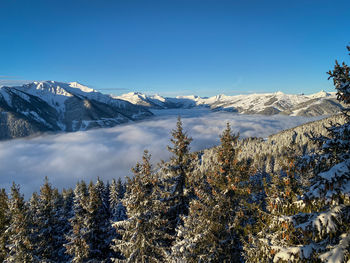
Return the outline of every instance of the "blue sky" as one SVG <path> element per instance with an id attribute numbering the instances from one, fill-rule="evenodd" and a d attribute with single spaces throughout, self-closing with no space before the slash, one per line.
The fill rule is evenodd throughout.
<path id="1" fill-rule="evenodd" d="M 213 0 L 145 0 L 141 1 L 129 0 L 41 0 L 0 0 L 0 85 L 13 84 L 34 80 L 77 81 L 106 93 L 120 94 L 132 91 L 138 91 L 151 94 L 156 93 L 167 96 L 195 94 L 202 96 L 209 96 L 221 93 L 229 95 L 258 92 L 312 93 L 322 89 L 333 91 L 332 82 L 327 80 L 326 72 L 333 67 L 335 59 L 348 61 L 346 47 L 350 41 L 350 1 L 299 0 L 291 1 L 280 0 L 276 1 L 246 0 L 237 1 Z"/>

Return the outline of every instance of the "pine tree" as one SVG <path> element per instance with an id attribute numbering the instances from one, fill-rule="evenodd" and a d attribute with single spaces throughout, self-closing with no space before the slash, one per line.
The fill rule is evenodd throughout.
<path id="1" fill-rule="evenodd" d="M 85 206 L 88 201 L 88 193 L 85 181 L 83 181 L 76 185 L 74 192 L 74 201 L 73 205 L 74 215 L 70 220 L 71 226 L 72 224 L 72 229 L 70 233 L 66 235 L 67 243 L 64 245 L 67 250 L 67 253 L 72 256 L 72 263 L 79 263 L 86 262 L 89 257 L 89 245 L 86 241 L 85 237 L 86 233 L 86 228 L 84 223 L 87 213 Z"/>
<path id="2" fill-rule="evenodd" d="M 257 257 L 263 262 L 274 262 L 274 260 L 283 260 L 282 254 L 287 256 L 291 261 L 296 260 L 303 260 L 303 255 L 308 252 L 307 248 L 298 248 L 294 245 L 302 240 L 301 233 L 295 229 L 290 219 L 301 209 L 302 203 L 300 200 L 300 196 L 305 186 L 302 185 L 300 178 L 297 178 L 297 169 L 295 163 L 297 157 L 293 148 L 291 147 L 286 149 L 286 157 L 280 165 L 282 168 L 280 173 L 276 174 L 272 174 L 264 180 L 264 191 L 265 197 L 264 202 L 256 206 L 257 220 L 255 220 L 254 226 L 248 235 L 248 239 L 244 244 L 244 257 L 246 262 L 256 262 Z"/>
<path id="3" fill-rule="evenodd" d="M 30 237 L 30 232 L 28 214 L 28 209 L 23 197 L 20 193 L 19 186 L 13 183 L 11 190 L 11 197 L 9 201 L 9 205 L 10 215 L 11 216 L 9 225 L 5 232 L 8 236 L 8 253 L 4 262 L 8 263 L 13 262 L 34 262 L 33 251 L 32 243 Z"/>
<path id="4" fill-rule="evenodd" d="M 47 178 L 45 178 L 45 182 L 40 191 L 40 195 L 34 194 L 31 199 L 29 211 L 30 210 L 32 230 L 32 238 L 36 256 L 40 261 L 47 262 L 59 262 L 63 260 L 64 250 L 62 252 L 63 244 L 65 243 L 64 232 L 64 226 L 61 221 L 60 215 L 63 204 L 63 201 L 57 189 L 52 187 Z"/>
<path id="5" fill-rule="evenodd" d="M 5 232 L 8 227 L 10 222 L 9 205 L 9 201 L 5 189 L 0 189 L 0 261 L 3 262 L 8 252 L 8 250 L 6 246 L 7 244 L 8 235 Z"/>
<path id="6" fill-rule="evenodd" d="M 93 211 L 91 214 L 92 220 L 95 221 L 95 227 L 92 229 L 96 240 L 92 243 L 95 243 L 94 248 L 97 244 L 98 249 L 101 251 L 100 259 L 106 260 L 114 256 L 113 250 L 110 247 L 112 241 L 116 236 L 115 230 L 112 226 L 112 217 L 110 199 L 110 186 L 108 182 L 106 187 L 99 177 L 94 187 L 96 191 L 97 196 L 93 199 L 90 194 L 90 198 L 91 206 L 97 202 L 101 204 L 90 211 Z M 98 241 L 99 238 L 102 241 Z M 94 212 L 97 213 L 95 216 Z"/>
<path id="7" fill-rule="evenodd" d="M 190 208 L 189 215 L 183 217 L 184 222 L 184 226 L 179 226 L 177 230 L 177 238 L 172 250 L 172 260 L 176 262 L 239 262 L 241 250 L 241 239 L 248 215 L 248 205 L 244 200 L 250 195 L 247 186 L 249 175 L 249 167 L 243 162 L 239 162 L 236 155 L 237 151 L 236 144 L 238 136 L 232 134 L 229 124 L 221 137 L 221 145 L 217 148 L 216 164 L 210 171 L 206 171 L 206 175 L 192 174 L 192 176 L 201 178 L 197 182 L 192 185 L 196 196 L 190 203 Z"/>
<path id="8" fill-rule="evenodd" d="M 308 214 L 302 216 L 304 226 L 296 225 L 303 230 L 307 228 L 306 235 L 312 234 L 313 238 L 306 244 L 313 248 L 313 257 L 326 261 L 336 260 L 339 262 L 347 262 L 350 258 L 350 167 L 350 119 L 349 115 L 350 109 L 350 67 L 344 63 L 340 66 L 337 61 L 334 70 L 328 72 L 329 76 L 333 79 L 334 85 L 337 91 L 337 99 L 345 105 L 343 112 L 346 121 L 342 125 L 334 123 L 328 128 L 329 136 L 327 137 L 321 136 L 315 140 L 322 146 L 321 151 L 310 158 L 309 167 L 306 167 L 305 173 L 309 173 L 314 174 L 310 181 L 310 189 L 305 193 L 303 197 Z"/>
<path id="9" fill-rule="evenodd" d="M 110 185 L 110 189 L 109 194 L 110 192 L 109 203 L 110 201 L 111 220 L 114 222 L 124 220 L 126 219 L 126 210 L 122 203 L 122 200 L 124 196 L 124 187 L 122 182 L 120 178 L 119 178 L 117 182 L 113 179 L 111 184 Z"/>
<path id="10" fill-rule="evenodd" d="M 123 201 L 125 190 L 124 185 L 121 180 L 119 177 L 117 182 L 114 178 L 109 186 L 110 191 L 109 189 L 110 198 L 109 196 L 110 208 L 110 222 L 114 222 L 123 221 L 127 219 L 127 214 L 125 206 L 123 205 Z M 113 231 L 111 237 L 112 239 L 111 244 L 117 239 L 122 239 L 122 237 L 114 227 L 112 227 Z M 114 258 L 122 258 L 120 251 L 116 252 L 113 249 L 114 253 L 111 257 Z"/>
<path id="11" fill-rule="evenodd" d="M 66 236 L 68 242 L 65 246 L 68 254 L 72 256 L 72 262 L 109 262 L 109 258 L 111 253 L 110 245 L 112 229 L 109 220 L 110 216 L 106 206 L 103 202 L 106 190 L 102 181 L 98 180 L 95 186 L 91 181 L 87 189 L 85 182 L 78 183 L 74 192 L 74 215 L 70 220 L 72 226 L 72 230 L 69 235 Z"/>
<path id="12" fill-rule="evenodd" d="M 110 190 L 109 183 L 105 186 L 103 182 L 99 177 L 95 185 L 95 187 L 99 196 L 99 198 L 101 201 L 102 208 L 101 208 L 106 217 L 109 217 L 110 209 Z"/>
<path id="13" fill-rule="evenodd" d="M 273 199 L 280 204 L 271 203 L 275 211 L 275 216 L 268 216 L 270 222 L 266 221 L 269 230 L 261 231 L 256 240 L 258 254 L 267 261 L 276 262 L 281 260 L 291 262 L 297 261 L 312 262 L 348 262 L 350 258 L 350 150 L 350 120 L 349 116 L 350 90 L 350 75 L 349 68 L 344 62 L 341 66 L 336 62 L 334 70 L 329 72 L 330 78 L 333 78 L 338 100 L 345 105 L 343 113 L 345 118 L 345 124 L 332 123 L 328 130 L 328 136 L 312 136 L 312 140 L 318 144 L 318 150 L 303 157 L 297 163 L 295 174 L 300 177 L 298 188 L 304 191 L 299 197 L 290 200 L 286 197 L 298 196 L 298 192 L 292 189 L 290 193 L 288 188 L 279 188 L 280 194 Z M 303 186 L 299 183 L 307 179 L 307 184 Z M 286 196 L 281 200 L 280 195 Z M 292 182 L 287 180 L 288 184 Z"/>
<path id="14" fill-rule="evenodd" d="M 182 224 L 182 216 L 188 214 L 189 204 L 191 197 L 191 191 L 187 191 L 191 188 L 188 187 L 189 176 L 193 168 L 190 161 L 195 157 L 190 154 L 190 144 L 192 140 L 183 130 L 181 118 L 179 117 L 176 125 L 176 129 L 172 130 L 171 134 L 172 136 L 171 140 L 172 146 L 168 146 L 168 150 L 172 153 L 169 162 L 165 163 L 162 172 L 165 177 L 163 180 L 165 185 L 164 198 L 165 203 L 168 208 L 167 211 L 167 215 L 169 223 L 170 234 L 175 235 L 175 229 Z"/>
<path id="15" fill-rule="evenodd" d="M 74 216 L 73 206 L 74 204 L 74 194 L 73 190 L 71 188 L 67 189 L 63 189 L 62 192 L 61 198 L 62 205 L 60 205 L 61 209 L 59 211 L 59 230 L 60 228 L 63 235 L 63 239 L 62 242 L 63 244 L 59 252 L 60 258 L 61 258 L 60 262 L 70 262 L 71 260 L 71 256 L 67 253 L 65 245 L 67 242 L 65 234 L 73 232 L 72 231 L 72 227 L 70 222 Z"/>
<path id="16" fill-rule="evenodd" d="M 166 248 L 168 236 L 166 234 L 166 222 L 163 218 L 165 208 L 160 199 L 160 195 L 158 186 L 159 182 L 158 176 L 152 172 L 152 167 L 150 161 L 150 156 L 146 150 L 143 156 L 143 162 L 138 164 L 133 168 L 134 176 L 132 179 L 128 179 L 127 190 L 125 197 L 123 201 L 127 211 L 127 215 L 128 219 L 115 222 L 114 226 L 123 239 L 115 239 L 113 249 L 122 254 L 122 258 L 114 258 L 114 262 L 163 262 L 166 255 Z"/>
<path id="17" fill-rule="evenodd" d="M 89 247 L 89 261 L 94 262 L 107 262 L 110 256 L 110 252 L 111 252 L 109 247 L 111 239 L 111 228 L 109 220 L 109 212 L 107 209 L 106 204 L 103 204 L 103 193 L 105 190 L 103 184 L 101 181 L 95 185 L 91 182 L 88 189 L 89 197 L 86 208 L 87 212 L 84 222 L 85 228 L 85 240 Z"/>

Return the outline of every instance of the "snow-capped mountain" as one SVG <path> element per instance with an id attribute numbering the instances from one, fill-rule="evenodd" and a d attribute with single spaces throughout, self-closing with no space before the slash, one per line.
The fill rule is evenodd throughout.
<path id="1" fill-rule="evenodd" d="M 158 95 L 149 95 L 133 92 L 119 96 L 115 96 L 114 98 L 127 101 L 135 105 L 139 105 L 153 109 L 185 108 L 202 107 L 208 107 L 213 110 L 220 110 L 236 112 L 246 114 L 262 114 L 266 115 L 283 114 L 294 116 L 314 116 L 335 114 L 341 110 L 342 106 L 337 102 L 335 92 L 329 93 L 322 91 L 315 94 L 307 95 L 302 94 L 298 95 L 285 94 L 282 92 L 259 94 L 229 96 L 223 95 L 219 95 L 207 98 L 203 98 L 196 96 L 178 96 L 174 98 L 163 97 Z"/>
<path id="2" fill-rule="evenodd" d="M 20 137 L 30 135 L 37 132 L 50 131 L 72 131 L 85 130 L 97 127 L 109 127 L 132 120 L 139 120 L 153 114 L 144 107 L 136 105 L 124 100 L 120 100 L 91 89 L 76 82 L 66 83 L 51 81 L 46 81 L 42 82 L 35 82 L 21 86 L 9 87 L 4 86 L 0 88 L 0 139 Z"/>
<path id="3" fill-rule="evenodd" d="M 290 95 L 280 92 L 272 93 L 230 96 L 222 95 L 206 98 L 195 96 L 178 96 L 174 98 L 169 98 L 156 95 L 148 95 L 134 92 L 118 96 L 106 95 L 76 82 L 66 83 L 51 81 L 35 82 L 19 86 L 10 87 L 4 86 L 0 88 L 0 139 L 7 139 L 26 136 L 41 132 L 72 131 L 84 130 L 101 127 L 110 127 L 133 120 L 139 120 L 153 115 L 151 110 L 162 109 L 206 107 L 216 111 L 222 110 L 247 114 L 263 114 L 268 115 L 279 114 L 307 116 L 330 115 L 339 112 L 342 107 L 336 100 L 335 93 L 320 92 L 312 95 Z"/>

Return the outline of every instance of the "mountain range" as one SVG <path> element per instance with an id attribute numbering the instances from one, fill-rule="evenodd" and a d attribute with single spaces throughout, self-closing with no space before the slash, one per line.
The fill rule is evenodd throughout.
<path id="1" fill-rule="evenodd" d="M 266 115 L 283 114 L 294 116 L 308 116 L 331 115 L 337 113 L 343 108 L 337 101 L 335 93 L 320 92 L 312 95 L 291 95 L 280 92 L 272 93 L 230 96 L 218 95 L 213 97 L 181 96 L 170 98 L 157 95 L 147 95 L 136 92 L 132 92 L 119 96 L 107 95 L 75 82 L 65 83 L 53 81 L 43 81 L 12 87 L 4 86 L 0 87 L 0 139 L 8 139 L 27 136 L 38 133 L 63 131 L 68 132 L 103 127 L 110 127 L 131 121 L 141 120 L 156 114 L 156 110 L 169 109 L 187 109 L 203 107 L 216 111 L 226 111 L 244 114 L 262 114 Z"/>
<path id="2" fill-rule="evenodd" d="M 76 82 L 66 83 L 51 81 L 44 82 L 35 82 L 21 86 L 8 87 L 4 86 L 0 88 L 0 139 L 6 139 L 26 136 L 41 132 L 72 131 L 85 130 L 100 127 L 109 127 L 132 120 L 139 120 L 154 115 L 144 107 L 132 104 L 124 100 L 117 99 L 94 90 L 80 84 Z"/>
<path id="3" fill-rule="evenodd" d="M 258 94 L 240 95 L 233 96 L 219 95 L 211 97 L 187 96 L 178 96 L 174 98 L 169 98 L 156 95 L 146 95 L 141 93 L 133 92 L 113 97 L 115 98 L 128 101 L 133 104 L 143 106 L 150 109 L 192 108 L 197 107 L 206 107 L 216 111 L 220 110 L 240 113 L 245 114 L 261 114 L 266 115 L 283 114 L 293 116 L 310 116 L 331 115 L 337 113 L 342 109 L 342 105 L 337 101 L 335 92 L 328 93 L 323 91 L 314 94 L 308 95 L 301 94 L 297 95 L 286 94 L 282 92 Z"/>

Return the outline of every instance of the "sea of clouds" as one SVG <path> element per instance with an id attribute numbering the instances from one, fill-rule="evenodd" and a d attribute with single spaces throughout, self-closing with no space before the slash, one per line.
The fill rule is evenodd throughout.
<path id="1" fill-rule="evenodd" d="M 34 191 L 39 191 L 46 175 L 52 184 L 60 189 L 74 186 L 79 180 L 94 181 L 99 177 L 105 181 L 115 178 L 124 178 L 132 175 L 131 168 L 140 160 L 144 150 L 148 149 L 152 155 L 153 162 L 157 164 L 161 159 L 167 160 L 170 156 L 167 150 L 171 130 L 175 128 L 177 116 L 180 114 L 183 122 L 183 126 L 186 131 L 193 139 L 191 150 L 195 151 L 214 146 L 219 143 L 219 136 L 229 122 L 234 132 L 239 132 L 242 137 L 265 137 L 282 130 L 296 126 L 309 121 L 315 120 L 315 118 L 280 116 L 241 115 L 225 112 L 211 112 L 205 109 L 197 110 L 168 110 L 156 111 L 157 116 L 143 121 L 121 125 L 115 127 L 70 133 L 62 133 L 54 135 L 44 135 L 39 137 L 6 141 L 0 143 L 0 188 L 9 189 L 13 181 L 20 184 L 22 192 L 28 197 Z"/>

